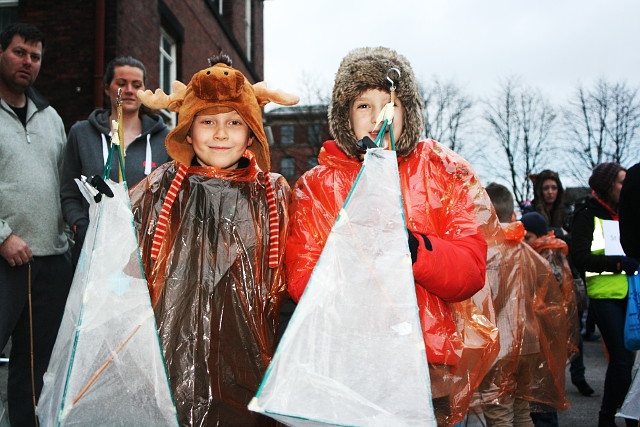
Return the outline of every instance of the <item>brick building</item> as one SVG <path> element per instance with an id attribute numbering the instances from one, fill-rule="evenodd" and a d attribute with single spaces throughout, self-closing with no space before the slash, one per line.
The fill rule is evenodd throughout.
<path id="1" fill-rule="evenodd" d="M 317 157 L 323 142 L 330 138 L 327 113 L 328 105 L 309 105 L 305 106 L 280 107 L 264 113 L 265 128 L 270 145 L 271 163 L 272 170 L 279 173 L 285 177 L 291 185 L 305 172 L 317 164 Z"/>
<path id="2" fill-rule="evenodd" d="M 93 108 L 110 107 L 104 95 L 102 79 L 106 63 L 114 57 L 130 55 L 141 60 L 147 68 L 147 88 L 154 90 L 159 87 L 167 93 L 171 92 L 171 81 L 178 80 L 187 83 L 193 74 L 208 65 L 207 58 L 221 52 L 230 56 L 235 67 L 254 83 L 264 79 L 263 0 L 0 0 L 0 29 L 10 22 L 23 21 L 37 26 L 45 33 L 46 45 L 42 68 L 35 86 L 48 99 L 61 116 L 68 131 L 76 121 L 86 119 Z M 317 155 L 323 141 L 329 138 L 326 104 L 277 108 L 264 114 L 265 126 L 271 145 L 272 169 L 283 174 L 292 184 L 303 173 L 317 163 Z M 165 112 L 165 119 L 170 122 L 176 119 L 171 113 Z"/>
<path id="3" fill-rule="evenodd" d="M 0 26 L 4 27 L 8 22 L 23 21 L 37 26 L 45 33 L 46 45 L 42 68 L 35 86 L 59 112 L 68 131 L 73 122 L 85 119 L 94 108 L 106 106 L 102 82 L 104 67 L 113 57 L 130 55 L 141 60 L 147 68 L 147 88 L 154 90 L 159 87 L 169 94 L 171 82 L 176 79 L 187 83 L 193 74 L 208 65 L 207 58 L 222 51 L 230 56 L 234 66 L 253 82 L 263 80 L 264 58 L 263 35 L 263 0 L 54 0 L 0 0 Z M 166 119 L 172 120 L 171 114 L 166 113 Z"/>

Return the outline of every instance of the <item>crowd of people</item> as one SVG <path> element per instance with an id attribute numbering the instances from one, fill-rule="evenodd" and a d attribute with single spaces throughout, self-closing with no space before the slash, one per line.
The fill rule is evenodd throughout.
<path id="1" fill-rule="evenodd" d="M 433 139 L 424 139 L 423 102 L 409 61 L 395 51 L 384 47 L 354 49 L 343 59 L 336 74 L 328 115 L 332 138 L 323 144 L 316 166 L 301 177 L 292 188 L 271 168 L 261 109 L 267 102 L 294 106 L 298 97 L 249 82 L 224 54 L 215 57 L 186 84 L 174 85 L 172 95 L 146 90 L 146 67 L 133 57 L 116 57 L 106 67 L 103 86 L 111 107 L 93 111 L 86 120 L 73 124 L 67 136 L 60 116 L 33 87 L 44 55 L 44 36 L 36 27 L 20 23 L 7 26 L 0 35 L 0 288 L 0 350 L 11 339 L 8 390 L 9 417 L 12 426 L 38 425 L 35 410 L 78 258 L 91 221 L 87 204 L 74 179 L 112 172 L 103 178 L 127 183 L 144 268 L 170 385 L 180 425 L 278 425 L 274 419 L 246 408 L 259 387 L 281 337 L 280 311 L 288 293 L 295 303 L 302 299 L 340 212 L 358 178 L 368 149 L 394 149 L 407 231 L 407 260 L 411 266 L 429 373 L 435 422 L 447 427 L 463 420 L 470 407 L 480 408 L 487 426 L 558 426 L 557 412 L 570 407 L 565 395 L 565 370 L 569 365 L 571 381 L 585 397 L 595 392 L 585 379 L 581 328 L 585 310 L 590 313 L 609 355 L 598 426 L 611 427 L 630 386 L 635 353 L 625 347 L 623 334 L 627 303 L 627 276 L 636 274 L 640 261 L 638 164 L 628 170 L 610 161 L 594 167 L 588 182 L 593 193 L 569 212 L 558 173 L 546 169 L 534 178 L 534 200 L 519 220 L 511 192 L 496 182 L 483 187 L 469 162 Z M 113 122 L 121 123 L 126 164 L 107 164 L 109 147 L 115 132 Z M 177 126 L 170 131 L 154 111 L 163 107 L 178 113 Z M 609 236 L 613 224 L 624 252 L 612 252 Z M 585 287 L 589 303 L 579 292 Z"/>

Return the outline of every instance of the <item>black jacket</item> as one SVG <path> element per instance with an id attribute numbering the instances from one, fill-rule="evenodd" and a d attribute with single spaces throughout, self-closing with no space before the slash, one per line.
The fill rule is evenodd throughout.
<path id="1" fill-rule="evenodd" d="M 621 273 L 620 265 L 622 256 L 615 256 L 595 255 L 591 253 L 591 245 L 593 237 L 594 227 L 594 216 L 606 220 L 611 220 L 612 218 L 609 212 L 593 197 L 589 197 L 585 202 L 576 206 L 576 210 L 573 217 L 573 221 L 571 233 L 571 242 L 570 251 L 573 263 L 576 268 L 584 278 L 585 271 L 599 273 L 604 272 Z"/>
<path id="2" fill-rule="evenodd" d="M 640 163 L 637 163 L 628 170 L 624 181 L 620 196 L 619 207 L 619 216 L 620 238 L 622 246 L 626 254 L 640 260 L 640 219 L 640 180 Z"/>

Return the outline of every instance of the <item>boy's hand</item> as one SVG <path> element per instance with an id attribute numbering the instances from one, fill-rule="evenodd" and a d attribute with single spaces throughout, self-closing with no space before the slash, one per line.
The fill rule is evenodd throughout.
<path id="1" fill-rule="evenodd" d="M 414 233 L 410 230 L 406 230 L 408 231 L 408 240 L 409 248 L 411 253 L 412 263 L 415 263 L 417 260 L 418 248 L 420 244 Z M 427 236 L 417 233 L 416 234 L 421 237 L 424 243 L 424 247 L 431 252 L 433 249 L 430 241 Z"/>

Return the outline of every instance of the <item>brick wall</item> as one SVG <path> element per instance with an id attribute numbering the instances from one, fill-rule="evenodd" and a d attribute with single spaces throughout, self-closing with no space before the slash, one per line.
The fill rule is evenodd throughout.
<path id="1" fill-rule="evenodd" d="M 147 68 L 147 87 L 154 90 L 159 84 L 159 47 L 161 16 L 159 7 L 161 2 L 184 31 L 178 57 L 178 79 L 187 83 L 194 73 L 207 66 L 207 58 L 222 51 L 232 58 L 234 67 L 240 69 L 250 81 L 263 80 L 263 0 L 252 0 L 254 34 L 252 62 L 247 64 L 241 51 L 246 48 L 244 29 L 244 2 L 225 0 L 225 25 L 229 31 L 233 30 L 234 42 L 215 17 L 206 0 L 104 0 L 104 11 L 99 10 L 100 1 L 74 0 L 21 0 L 19 8 L 19 19 L 37 26 L 45 33 L 46 48 L 41 71 L 35 86 L 47 98 L 62 117 L 67 129 L 78 120 L 84 120 L 96 106 L 104 105 L 101 85 L 97 90 L 95 84 L 102 81 L 104 65 L 116 56 L 131 55 L 141 60 Z M 96 17 L 104 15 L 104 43 L 98 43 Z M 96 71 L 96 63 L 103 65 Z M 97 57 L 102 50 L 102 58 Z"/>
<path id="2" fill-rule="evenodd" d="M 77 120 L 85 119 L 90 111 L 94 110 L 94 81 L 102 77 L 94 74 L 95 45 L 96 41 L 95 30 L 95 3 L 82 0 L 69 0 L 52 2 L 48 0 L 24 0 L 20 2 L 19 19 L 37 26 L 44 32 L 46 44 L 42 67 L 35 86 L 51 103 L 64 120 L 67 129 Z M 106 54 L 113 56 L 115 38 L 112 33 L 105 38 Z M 106 27 L 112 27 L 115 20 L 115 8 L 111 7 L 111 13 L 107 12 L 105 17 Z M 107 0 L 107 4 L 115 2 Z"/>

